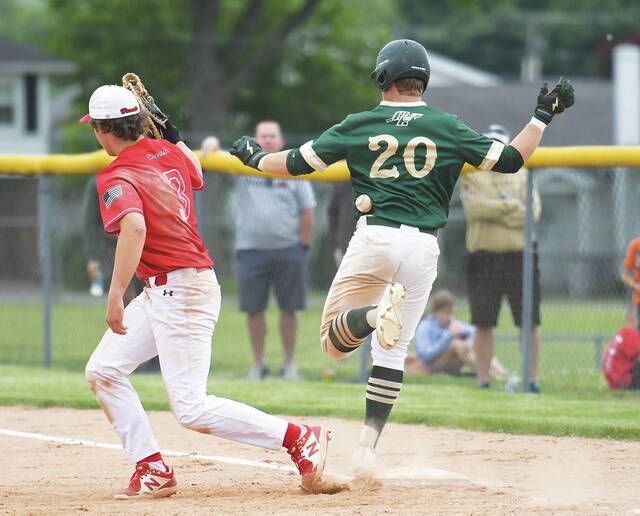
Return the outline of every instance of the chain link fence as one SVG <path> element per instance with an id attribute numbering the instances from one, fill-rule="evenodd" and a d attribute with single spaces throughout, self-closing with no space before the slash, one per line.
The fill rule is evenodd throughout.
<path id="1" fill-rule="evenodd" d="M 640 209 L 636 200 L 640 185 L 640 175 L 636 169 L 550 169 L 535 169 L 533 179 L 541 199 L 540 217 L 534 228 L 540 272 L 541 306 L 539 380 L 543 388 L 578 391 L 583 388 L 605 385 L 600 369 L 601 354 L 611 337 L 625 322 L 625 313 L 630 304 L 629 293 L 619 279 L 628 241 L 640 232 Z M 83 203 L 88 176 L 4 177 L 0 178 L 0 363 L 81 370 L 104 332 L 105 294 L 108 288 L 109 262 L 104 259 L 102 296 L 88 273 L 87 218 Z M 302 379 L 358 381 L 367 367 L 368 354 L 359 352 L 345 361 L 335 362 L 325 357 L 319 348 L 318 332 L 324 299 L 337 267 L 341 237 L 355 223 L 342 217 L 351 210 L 343 184 L 312 183 L 316 201 L 313 237 L 306 259 L 306 309 L 299 311 L 294 358 Z M 253 360 L 246 314 L 239 311 L 236 250 L 234 245 L 235 221 L 238 208 L 237 177 L 224 174 L 206 174 L 207 188 L 195 197 L 201 232 L 216 264 L 216 272 L 223 289 L 223 307 L 213 340 L 213 373 L 229 377 L 245 377 L 251 369 Z M 434 293 L 445 288 L 456 298 L 455 318 L 468 324 L 471 320 L 468 277 L 469 255 L 465 247 L 466 221 L 458 186 L 452 202 L 448 226 L 439 233 L 441 253 Z M 504 299 L 494 335 L 496 357 L 508 371 L 522 372 L 522 357 L 519 347 L 519 333 Z M 278 306 L 272 293 L 266 315 L 265 357 L 273 376 L 277 376 L 284 360 Z M 458 373 L 472 375 L 472 368 L 464 365 Z M 273 202 L 267 189 L 262 203 Z M 116 244 L 107 241 L 105 255 Z"/>

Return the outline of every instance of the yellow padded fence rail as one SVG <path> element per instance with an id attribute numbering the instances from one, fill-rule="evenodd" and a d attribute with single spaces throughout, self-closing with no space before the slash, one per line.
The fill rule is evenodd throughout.
<path id="1" fill-rule="evenodd" d="M 525 165 L 530 168 L 558 167 L 581 168 L 640 167 L 640 146 L 576 146 L 574 147 L 543 147 L 538 149 Z M 70 155 L 62 154 L 54 154 L 37 156 L 29 155 L 0 155 L 0 174 L 23 175 L 77 175 L 94 173 L 104 167 L 113 159 L 102 150 L 90 153 Z M 215 152 L 203 158 L 196 152 L 201 160 L 204 171 L 219 172 L 235 175 L 259 175 L 267 177 L 274 177 L 273 175 L 257 171 L 244 165 L 236 158 L 225 152 Z M 348 180 L 349 174 L 345 162 L 339 162 L 332 165 L 322 172 L 316 172 L 302 177 L 316 181 L 336 182 Z M 474 169 L 466 164 L 463 173 Z"/>

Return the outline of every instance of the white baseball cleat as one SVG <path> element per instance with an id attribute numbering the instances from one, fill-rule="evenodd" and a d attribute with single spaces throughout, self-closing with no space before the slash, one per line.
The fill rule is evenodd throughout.
<path id="1" fill-rule="evenodd" d="M 372 447 L 364 445 L 358 445 L 355 449 L 352 456 L 352 471 L 355 476 L 373 474 L 375 470 L 376 462 L 376 453 Z"/>
<path id="2" fill-rule="evenodd" d="M 376 326 L 376 331 L 379 343 L 384 349 L 391 349 L 398 343 L 403 327 L 401 317 L 402 311 L 406 301 L 407 293 L 406 288 L 399 283 L 395 282 L 387 286 L 378 307 L 378 312 Z"/>

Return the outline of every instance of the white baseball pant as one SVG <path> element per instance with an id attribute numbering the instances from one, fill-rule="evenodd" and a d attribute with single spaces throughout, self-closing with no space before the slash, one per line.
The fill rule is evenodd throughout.
<path id="1" fill-rule="evenodd" d="M 178 421 L 186 428 L 240 442 L 276 450 L 281 448 L 287 425 L 286 421 L 241 403 L 207 394 L 206 389 L 211 357 L 212 334 L 219 315 L 221 300 L 220 288 L 213 270 L 199 272 L 192 268 L 168 272 L 166 285 L 147 288 L 126 307 L 123 324 L 128 328 L 126 335 L 118 335 L 108 329 L 86 366 L 86 377 L 99 404 L 119 435 L 129 460 L 134 463 L 160 450 L 152 431 L 138 395 L 127 378 L 139 364 L 158 355 L 163 379 L 173 413 Z"/>
<path id="2" fill-rule="evenodd" d="M 338 314 L 351 309 L 378 304 L 387 285 L 393 282 L 400 282 L 407 290 L 407 298 L 402 314 L 403 329 L 398 343 L 389 350 L 380 346 L 375 331 L 372 337 L 372 352 L 373 365 L 403 371 L 405 358 L 416 328 L 424 312 L 437 272 L 439 249 L 437 238 L 433 235 L 420 232 L 417 228 L 403 225 L 399 228 L 366 224 L 365 217 L 361 217 L 328 293 L 323 312 L 320 337 L 323 351 L 334 358 L 344 358 L 345 355 L 336 350 L 329 341 L 328 333 L 331 322 Z"/>

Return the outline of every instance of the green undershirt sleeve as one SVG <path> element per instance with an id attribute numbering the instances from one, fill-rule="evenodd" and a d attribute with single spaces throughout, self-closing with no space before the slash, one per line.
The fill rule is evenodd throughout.
<path id="1" fill-rule="evenodd" d="M 518 172 L 524 164 L 524 160 L 518 150 L 510 145 L 504 148 L 498 160 L 492 168 L 493 171 L 501 173 L 510 174 Z"/>
<path id="2" fill-rule="evenodd" d="M 309 165 L 300 152 L 299 148 L 297 148 L 289 151 L 287 155 L 286 162 L 287 169 L 290 174 L 294 176 L 308 174 L 314 171 L 313 167 Z"/>

